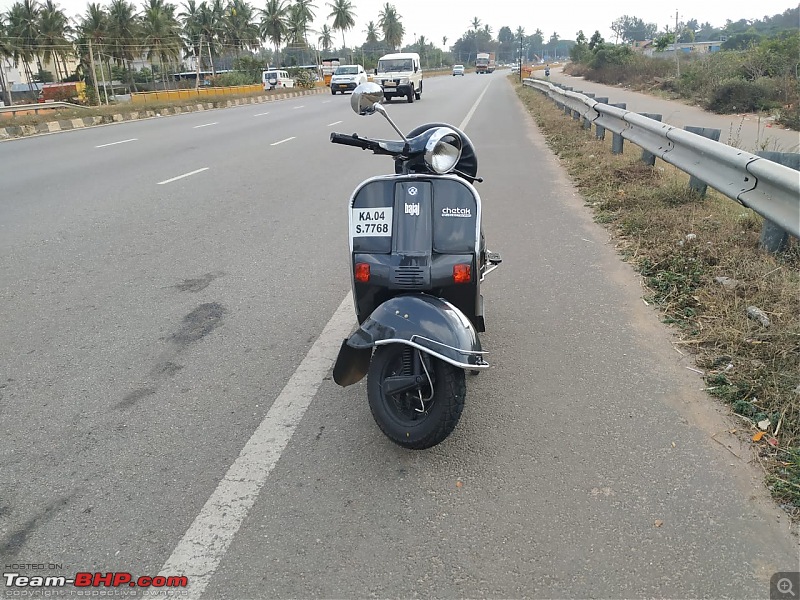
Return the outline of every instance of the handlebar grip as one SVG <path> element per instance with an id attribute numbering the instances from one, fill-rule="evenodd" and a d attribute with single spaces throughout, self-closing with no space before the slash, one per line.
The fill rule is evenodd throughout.
<path id="1" fill-rule="evenodd" d="M 330 141 L 333 143 L 357 147 L 364 149 L 369 149 L 373 147 L 373 143 L 369 140 L 362 138 L 360 138 L 354 134 L 352 136 L 334 132 L 330 136 Z"/>

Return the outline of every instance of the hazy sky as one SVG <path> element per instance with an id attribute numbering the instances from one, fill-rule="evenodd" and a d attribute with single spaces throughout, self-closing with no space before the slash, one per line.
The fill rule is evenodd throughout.
<path id="1" fill-rule="evenodd" d="M 781 13 L 798 4 L 784 0 L 761 0 L 757 2 L 741 0 L 712 0 L 667 2 L 634 0 L 611 0 L 607 2 L 596 0 L 479 0 L 389 0 L 397 9 L 406 30 L 405 44 L 411 43 L 415 36 L 425 35 L 428 40 L 441 47 L 443 35 L 448 37 L 448 47 L 469 28 L 473 17 L 477 16 L 484 24 L 489 24 L 495 37 L 500 27 L 507 25 L 514 30 L 521 25 L 529 35 L 540 28 L 547 39 L 556 31 L 561 39 L 574 39 L 577 31 L 582 29 L 588 38 L 596 29 L 609 41 L 614 41 L 610 26 L 614 19 L 627 14 L 658 25 L 660 31 L 669 23 L 674 28 L 676 9 L 681 22 L 695 17 L 700 23 L 708 21 L 714 26 L 723 26 L 726 20 L 754 19 Z M 361 44 L 365 38 L 364 30 L 368 21 L 378 21 L 378 14 L 387 0 L 352 0 L 356 14 L 356 26 L 344 34 L 348 46 Z M 69 16 L 83 14 L 88 4 L 87 0 L 56 0 Z M 327 0 L 314 0 L 317 7 L 314 29 L 320 29 L 324 23 L 331 23 L 327 16 L 331 11 Z M 15 0 L 0 0 L 0 12 L 5 12 Z M 250 1 L 255 8 L 263 8 L 265 0 Z M 335 32 L 335 44 L 341 45 L 341 32 Z M 317 34 L 308 41 L 316 43 Z M 108 0 L 95 0 L 107 5 Z M 138 7 L 143 2 L 134 0 Z M 182 1 L 171 0 L 180 5 Z"/>

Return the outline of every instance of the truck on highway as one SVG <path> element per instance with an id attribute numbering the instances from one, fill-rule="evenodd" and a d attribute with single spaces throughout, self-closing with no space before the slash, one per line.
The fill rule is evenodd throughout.
<path id="1" fill-rule="evenodd" d="M 495 69 L 496 65 L 495 60 L 495 52 L 489 53 L 477 53 L 476 58 L 476 71 L 478 74 L 487 73 L 492 73 Z"/>
<path id="2" fill-rule="evenodd" d="M 476 73 L 478 74 L 489 73 L 488 69 L 490 53 L 479 52 L 476 56 Z"/>

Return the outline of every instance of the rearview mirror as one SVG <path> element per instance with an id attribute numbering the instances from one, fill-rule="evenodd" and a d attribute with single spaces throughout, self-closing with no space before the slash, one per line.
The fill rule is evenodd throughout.
<path id="1" fill-rule="evenodd" d="M 351 96 L 351 106 L 356 114 L 363 115 L 369 115 L 375 112 L 375 105 L 380 103 L 384 97 L 382 87 L 376 83 L 372 82 L 366 82 L 358 85 L 354 90 Z"/>

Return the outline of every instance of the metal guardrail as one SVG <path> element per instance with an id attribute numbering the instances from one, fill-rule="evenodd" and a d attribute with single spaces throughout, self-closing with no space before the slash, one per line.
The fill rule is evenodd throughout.
<path id="1" fill-rule="evenodd" d="M 619 135 L 683 171 L 703 181 L 726 196 L 749 208 L 795 237 L 800 239 L 800 173 L 793 169 L 727 145 L 660 122 L 630 111 L 598 102 L 587 96 L 576 92 L 564 90 L 545 81 L 526 78 L 522 84 L 537 89 L 589 122 Z"/>
<path id="2" fill-rule="evenodd" d="M 0 113 L 10 113 L 14 115 L 18 112 L 33 112 L 37 115 L 39 111 L 46 110 L 52 110 L 61 108 L 74 109 L 87 109 L 88 107 L 72 103 L 59 101 L 54 102 L 36 103 L 32 104 L 5 106 L 0 107 Z"/>

